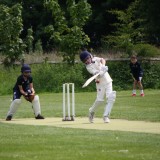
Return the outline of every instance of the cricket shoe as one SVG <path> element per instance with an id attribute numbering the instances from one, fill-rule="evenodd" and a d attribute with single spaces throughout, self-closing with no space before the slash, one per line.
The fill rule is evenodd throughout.
<path id="1" fill-rule="evenodd" d="M 110 121 L 110 119 L 106 116 L 103 117 L 104 123 L 109 123 Z"/>
<path id="2" fill-rule="evenodd" d="M 44 119 L 44 117 L 42 115 L 38 114 L 39 115 L 34 118 L 36 119 Z"/>
<path id="3" fill-rule="evenodd" d="M 11 121 L 12 117 L 11 115 L 8 115 L 6 119 L 6 121 Z"/>
<path id="4" fill-rule="evenodd" d="M 135 97 L 136 95 L 137 94 L 132 94 L 132 97 Z"/>
<path id="5" fill-rule="evenodd" d="M 143 93 L 139 95 L 142 97 L 144 97 L 144 93 Z"/>
<path id="6" fill-rule="evenodd" d="M 93 123 L 94 116 L 94 112 L 89 112 L 89 122 L 92 123 Z"/>

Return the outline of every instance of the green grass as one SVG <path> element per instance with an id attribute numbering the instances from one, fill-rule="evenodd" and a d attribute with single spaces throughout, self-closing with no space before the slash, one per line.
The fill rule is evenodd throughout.
<path id="1" fill-rule="evenodd" d="M 33 159 L 43 160 L 108 160 L 159 160 L 160 154 L 160 135 L 156 134 L 138 133 L 115 131 L 107 131 L 91 130 L 79 129 L 59 128 L 51 126 L 31 126 L 0 123 L 0 160 L 35 160 Z M 140 120 L 160 122 L 160 98 L 159 100 L 160 90 L 145 90 L 146 97 L 131 97 L 131 91 L 125 91 L 117 92 L 117 97 L 116 102 L 112 111 L 111 118 L 119 118 L 131 120 Z M 39 94 L 40 98 L 43 116 L 47 117 L 62 117 L 62 94 L 58 93 L 48 93 L 44 94 Z M 88 116 L 88 109 L 95 99 L 95 93 L 76 93 L 76 116 Z M 14 118 L 22 118 L 33 117 L 33 115 L 30 104 L 23 100 L 23 103 L 17 112 Z M 0 118 L 4 119 L 10 104 L 11 95 L 6 96 L 0 96 Z M 97 117 L 101 117 L 103 112 L 103 106 L 100 107 L 96 114 Z"/>
<path id="2" fill-rule="evenodd" d="M 147 134 L 126 132 L 89 130 L 79 129 L 58 128 L 54 127 L 42 126 L 29 126 L 17 125 L 1 124 L 0 127 L 1 130 L 0 135 L 0 159 L 7 160 L 13 159 L 18 160 L 31 160 L 35 159 L 42 160 L 79 160 L 87 160 L 91 159 L 96 160 L 104 160 L 108 159 L 113 160 L 150 160 L 159 160 L 160 152 L 159 150 L 160 146 L 160 136 L 153 134 Z"/>
<path id="3" fill-rule="evenodd" d="M 160 100 L 159 96 L 160 94 L 160 90 L 145 90 L 145 97 L 140 97 L 137 91 L 137 97 L 131 97 L 131 91 L 118 91 L 117 94 L 116 102 L 115 103 L 111 114 L 111 118 L 117 118 L 130 120 L 134 120 L 155 121 L 160 122 L 160 106 L 159 108 Z M 46 93 L 44 94 L 39 94 L 42 112 L 42 114 L 46 117 L 62 117 L 62 93 Z M 88 116 L 88 110 L 89 108 L 93 103 L 96 97 L 96 93 L 94 92 L 83 92 L 79 93 L 75 93 L 75 104 L 76 116 L 84 117 Z M 33 117 L 33 115 L 30 102 L 25 101 L 22 97 L 22 103 L 15 116 L 15 118 L 29 118 Z M 7 112 L 10 104 L 11 103 L 12 95 L 7 95 L 9 96 L 0 96 L 1 105 L 0 108 L 1 112 L 0 113 L 0 118 L 5 118 Z M 97 109 L 96 113 L 96 117 L 102 117 L 103 112 L 106 101 Z"/>

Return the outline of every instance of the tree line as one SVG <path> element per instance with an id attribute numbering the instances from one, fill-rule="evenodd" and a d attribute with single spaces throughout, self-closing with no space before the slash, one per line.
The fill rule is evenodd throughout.
<path id="1" fill-rule="evenodd" d="M 63 60 L 73 65 L 75 61 L 75 55 L 79 53 L 79 50 L 85 47 L 88 48 L 92 48 L 96 50 L 104 49 L 124 52 L 127 56 L 136 51 L 140 56 L 151 56 L 159 54 L 157 47 L 159 47 L 160 37 L 160 11 L 159 9 L 160 1 L 156 0 L 152 1 L 148 0 L 93 0 L 49 0 L 1 0 L 0 5 L 0 38 L 0 53 L 5 55 L 4 64 L 8 65 L 12 64 L 17 60 L 21 59 L 24 53 L 41 52 L 46 52 L 50 53 L 56 51 L 63 56 Z"/>

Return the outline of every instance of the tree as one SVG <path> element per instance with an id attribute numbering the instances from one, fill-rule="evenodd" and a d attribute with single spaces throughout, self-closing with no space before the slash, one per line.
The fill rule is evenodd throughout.
<path id="1" fill-rule="evenodd" d="M 42 54 L 43 52 L 42 43 L 40 39 L 35 43 L 35 52 L 39 54 Z"/>
<path id="2" fill-rule="evenodd" d="M 85 31 L 89 36 L 91 40 L 90 45 L 93 49 L 97 49 L 101 47 L 101 38 L 110 34 L 111 34 L 111 32 L 115 31 L 115 29 L 111 24 L 115 23 L 117 20 L 114 15 L 111 14 L 106 11 L 111 10 L 115 10 L 113 9 L 120 10 L 125 10 L 130 4 L 130 3 L 134 1 L 135 0 L 106 0 L 88 0 L 88 2 L 92 7 L 92 15 L 87 24 L 86 24 L 84 29 Z"/>
<path id="3" fill-rule="evenodd" d="M 23 28 L 21 12 L 22 11 L 22 7 L 20 4 L 16 4 L 10 8 L 4 5 L 0 5 L 0 11 L 1 9 L 0 16 L 0 35 L 1 39 L 0 40 L 0 49 L 1 51 L 5 56 L 4 64 L 7 65 L 12 65 L 17 59 L 18 61 L 20 57 L 23 53 L 25 46 L 21 38 L 20 37 L 21 32 Z"/>
<path id="4" fill-rule="evenodd" d="M 25 39 L 28 53 L 32 53 L 33 51 L 33 42 L 34 38 L 33 37 L 33 32 L 32 28 L 29 28 L 27 31 L 26 41 Z"/>
<path id="5" fill-rule="evenodd" d="M 145 20 L 140 17 L 137 13 L 136 11 L 139 6 L 140 2 L 140 0 L 136 0 L 125 10 L 112 10 L 108 12 L 117 16 L 118 22 L 113 24 L 114 28 L 115 26 L 117 30 L 112 34 L 108 36 L 104 37 L 103 41 L 107 46 L 112 48 L 112 47 L 117 49 L 124 50 L 126 53 L 131 54 L 133 47 L 135 44 L 140 43 L 145 39 L 144 31 L 144 27 L 142 27 L 142 23 L 143 24 Z"/>
<path id="6" fill-rule="evenodd" d="M 90 40 L 88 36 L 84 33 L 83 28 L 83 27 L 91 14 L 91 8 L 89 4 L 88 4 L 86 0 L 81 0 L 77 3 L 73 0 L 67 0 L 66 2 L 67 8 L 66 10 L 62 9 L 57 0 L 45 0 L 45 5 L 48 9 L 52 11 L 52 15 L 54 22 L 55 23 L 47 27 L 46 28 L 46 32 L 51 34 L 51 40 L 52 38 L 56 42 L 59 47 L 60 50 L 63 54 L 63 60 L 68 62 L 69 64 L 74 65 L 75 61 L 75 56 L 78 52 L 81 47 L 87 45 Z"/>
<path id="7" fill-rule="evenodd" d="M 145 23 L 144 24 L 146 39 L 147 42 L 151 44 L 153 44 L 159 46 L 160 46 L 160 26 L 159 28 L 160 24 L 160 11 L 159 7 L 160 5 L 160 1 L 158 0 L 140 0 L 140 6 L 136 9 L 138 10 L 140 15 L 145 19 L 146 19 Z"/>

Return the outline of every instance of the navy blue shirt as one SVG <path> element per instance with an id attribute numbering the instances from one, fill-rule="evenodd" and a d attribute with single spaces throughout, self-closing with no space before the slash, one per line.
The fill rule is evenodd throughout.
<path id="1" fill-rule="evenodd" d="M 130 71 L 135 78 L 142 77 L 143 75 L 143 68 L 142 70 L 141 66 L 139 62 L 134 63 L 136 64 L 130 63 L 130 70 L 132 71 Z"/>
<path id="2" fill-rule="evenodd" d="M 31 76 L 27 77 L 26 81 L 23 76 L 24 75 L 20 75 L 17 79 L 17 81 L 13 89 L 13 91 L 19 91 L 20 92 L 18 85 L 19 86 L 20 84 L 25 92 L 29 89 L 30 89 L 29 85 L 30 87 L 30 82 L 31 84 L 33 80 Z"/>

